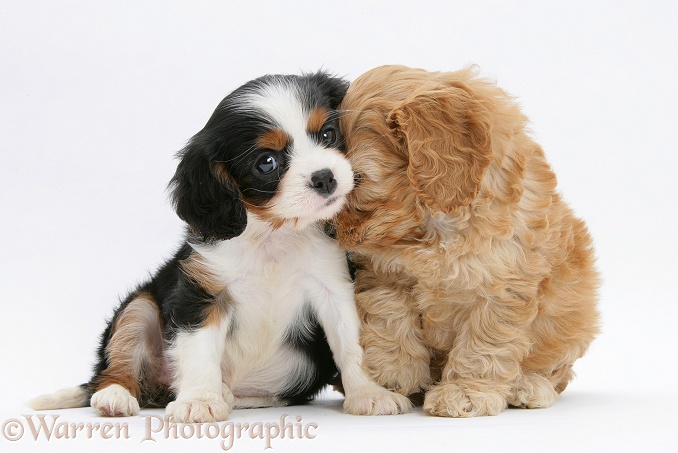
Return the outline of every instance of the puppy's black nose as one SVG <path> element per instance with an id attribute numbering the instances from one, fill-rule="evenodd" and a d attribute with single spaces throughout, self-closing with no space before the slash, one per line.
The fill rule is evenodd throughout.
<path id="1" fill-rule="evenodd" d="M 323 169 L 313 173 L 311 176 L 311 187 L 322 196 L 327 197 L 333 193 L 337 186 L 337 182 L 334 177 L 334 175 L 330 169 Z"/>

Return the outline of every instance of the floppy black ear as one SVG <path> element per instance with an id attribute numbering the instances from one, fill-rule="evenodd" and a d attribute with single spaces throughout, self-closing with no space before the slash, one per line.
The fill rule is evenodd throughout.
<path id="1" fill-rule="evenodd" d="M 206 242 L 231 239 L 244 231 L 247 221 L 245 208 L 240 198 L 239 190 L 224 168 L 218 166 L 209 159 L 209 146 L 202 145 L 194 138 L 180 154 L 181 159 L 174 176 L 169 185 L 172 192 L 172 201 L 177 214 L 192 227 L 192 232 Z"/>

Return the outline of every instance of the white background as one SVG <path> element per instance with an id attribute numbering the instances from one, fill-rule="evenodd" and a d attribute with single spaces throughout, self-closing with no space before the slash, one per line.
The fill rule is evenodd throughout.
<path id="1" fill-rule="evenodd" d="M 287 413 L 319 426 L 316 439 L 272 442 L 274 451 L 325 450 L 355 448 L 368 450 L 521 451 L 677 451 L 676 433 L 677 253 L 678 59 L 678 3 L 671 1 L 437 1 L 223 1 L 0 1 L 0 305 L 0 423 L 29 413 L 23 401 L 41 393 L 87 381 L 99 335 L 119 298 L 170 256 L 182 238 L 183 227 L 168 203 L 166 187 L 176 165 L 174 154 L 202 127 L 222 97 L 245 81 L 266 73 L 295 73 L 323 68 L 351 79 L 380 64 L 396 63 L 436 70 L 455 70 L 472 63 L 518 98 L 557 175 L 563 196 L 588 223 L 595 241 L 604 283 L 601 291 L 602 333 L 575 367 L 578 377 L 550 410 L 508 410 L 498 416 L 464 420 L 430 418 L 420 412 L 396 417 L 354 417 L 341 414 L 340 401 L 332 394 L 320 405 L 234 412 L 232 420 L 242 422 L 273 421 Z M 103 448 L 111 450 L 170 451 L 186 448 L 189 441 L 172 440 L 142 443 L 143 419 L 127 419 L 133 439 L 111 440 L 86 439 L 41 441 L 47 451 Z M 103 422 L 89 408 L 53 412 L 69 423 Z M 11 443 L 0 432 L 0 450 L 14 451 L 35 448 L 30 435 Z M 242 438 L 235 445 L 263 452 L 263 440 Z M 205 451 L 220 451 L 219 441 L 202 441 Z"/>

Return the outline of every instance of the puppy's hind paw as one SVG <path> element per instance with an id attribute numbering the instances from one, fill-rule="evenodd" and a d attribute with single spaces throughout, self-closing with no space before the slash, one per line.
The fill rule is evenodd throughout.
<path id="1" fill-rule="evenodd" d="M 346 394 L 344 402 L 344 408 L 345 412 L 355 415 L 394 415 L 409 412 L 413 405 L 407 397 L 375 385 Z"/>
<path id="2" fill-rule="evenodd" d="M 117 384 L 113 384 L 93 393 L 90 404 L 97 412 L 101 416 L 128 416 L 137 415 L 140 411 L 139 403 L 135 397 L 125 388 Z"/>
<path id="3" fill-rule="evenodd" d="M 534 409 L 535 408 L 548 408 L 553 404 L 557 396 L 557 394 L 550 381 L 543 376 L 533 372 L 529 372 L 524 374 L 513 384 L 511 392 L 508 398 L 508 403 L 512 406 Z"/>

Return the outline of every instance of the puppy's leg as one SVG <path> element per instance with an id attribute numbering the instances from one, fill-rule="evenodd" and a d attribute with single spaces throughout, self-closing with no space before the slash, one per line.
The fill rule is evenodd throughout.
<path id="1" fill-rule="evenodd" d="M 529 354 L 521 364 L 522 373 L 514 384 L 508 404 L 519 407 L 536 408 L 548 407 L 552 405 L 557 395 L 565 389 L 574 375 L 572 368 L 575 361 L 584 354 L 597 331 L 597 316 L 594 305 L 590 301 L 587 305 L 570 303 L 569 313 L 564 310 L 562 303 L 557 307 L 565 313 L 557 318 L 551 316 L 549 309 L 545 309 L 531 326 L 532 347 Z"/>
<path id="2" fill-rule="evenodd" d="M 419 314 L 416 310 L 410 291 L 396 284 L 391 283 L 384 286 L 380 286 L 357 293 L 356 299 L 359 315 L 363 320 L 361 336 L 361 344 L 364 349 L 363 363 L 369 375 L 380 385 L 405 395 L 412 395 L 426 389 L 430 383 L 430 355 L 422 339 L 421 324 Z"/>
<path id="3" fill-rule="evenodd" d="M 177 392 L 176 400 L 167 405 L 166 414 L 175 422 L 207 422 L 222 421 L 227 418 L 233 406 L 234 397 L 229 387 L 222 382 L 221 364 L 225 346 L 227 328 L 230 317 L 219 320 L 213 319 L 204 326 L 190 331 L 181 331 L 177 333 L 169 350 L 169 355 L 175 373 L 173 385 Z"/>
<path id="4" fill-rule="evenodd" d="M 554 396 L 564 391 L 573 376 L 572 366 L 577 359 L 584 355 L 590 344 L 599 331 L 599 316 L 596 305 L 599 278 L 594 266 L 594 258 L 587 231 L 581 220 L 574 223 L 575 248 L 571 250 L 570 262 L 565 262 L 561 268 L 555 268 L 550 278 L 540 282 L 541 304 L 542 309 L 530 327 L 530 334 L 532 345 L 529 355 L 523 360 L 521 367 L 525 376 L 538 375 L 543 390 L 536 389 L 535 378 L 528 378 L 529 382 L 523 383 L 517 382 L 514 399 L 508 401 L 513 405 L 528 407 L 545 407 Z M 544 381 L 548 381 L 551 388 L 549 392 Z M 552 395 L 544 398 L 547 393 Z"/>
<path id="5" fill-rule="evenodd" d="M 527 327 L 536 314 L 536 305 L 535 301 L 486 299 L 478 298 L 472 304 L 456 308 L 455 321 L 457 325 L 457 335 L 442 374 L 441 382 L 429 390 L 426 394 L 423 409 L 433 415 L 457 417 L 468 417 L 484 415 L 496 415 L 506 408 L 511 389 L 511 384 L 520 376 L 520 363 L 530 349 L 530 342 L 526 334 Z"/>
<path id="6" fill-rule="evenodd" d="M 132 299 L 112 321 L 108 338 L 102 357 L 103 370 L 94 377 L 90 385 L 93 393 L 90 404 L 101 416 L 128 416 L 138 414 L 140 409 L 138 399 L 142 392 L 142 386 L 153 387 L 157 385 L 158 376 L 161 372 L 162 362 L 162 339 L 160 315 L 156 304 L 149 294 L 141 293 Z"/>
<path id="7" fill-rule="evenodd" d="M 368 377 L 361 365 L 363 356 L 362 349 L 359 344 L 359 321 L 356 311 L 353 298 L 353 286 L 347 281 L 329 288 L 325 287 L 319 288 L 313 292 L 326 296 L 314 300 L 319 320 L 327 336 L 328 343 L 333 353 L 334 359 L 341 373 L 345 396 L 344 407 L 346 412 L 357 415 L 389 415 L 407 412 L 411 407 L 411 402 L 404 396 L 390 391 L 380 386 Z"/>

